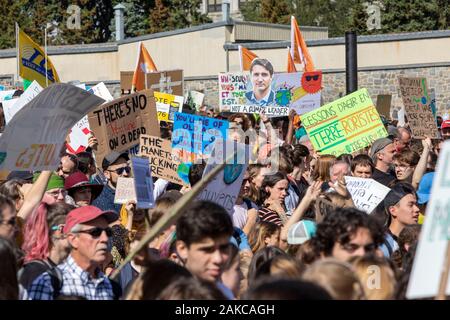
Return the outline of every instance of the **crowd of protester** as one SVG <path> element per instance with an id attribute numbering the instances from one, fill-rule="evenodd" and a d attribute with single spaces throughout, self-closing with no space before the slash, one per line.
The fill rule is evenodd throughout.
<path id="1" fill-rule="evenodd" d="M 442 140 L 413 139 L 409 126 L 398 127 L 396 122 L 383 119 L 388 136 L 375 141 L 367 148 L 353 154 L 336 156 L 316 153 L 294 112 L 287 117 L 271 118 L 249 114 L 221 114 L 210 108 L 202 108 L 198 114 L 224 119 L 230 122 L 230 137 L 240 140 L 242 134 L 251 131 L 273 142 L 262 148 L 253 145 L 259 159 L 249 164 L 232 215 L 216 203 L 205 201 L 191 201 L 173 225 L 162 231 L 123 267 L 116 279 L 109 278 L 151 228 L 196 184 L 201 181 L 205 163 L 192 164 L 189 172 L 190 188 L 185 188 L 161 179 L 154 179 L 155 207 L 148 210 L 138 209 L 132 200 L 123 205 L 113 203 L 119 177 L 132 177 L 128 153 L 110 153 L 101 163 L 97 163 L 94 156 L 98 140 L 91 136 L 87 150 L 79 154 L 70 154 L 62 150 L 60 166 L 53 172 L 11 172 L 0 188 L 0 299 L 27 299 L 40 300 L 63 299 L 126 299 L 135 300 L 158 299 L 386 299 L 404 299 L 415 251 L 430 195 L 436 162 L 443 140 L 450 136 L 450 120 L 438 124 Z M 345 176 L 371 178 L 391 189 L 373 212 L 369 214 L 356 208 L 346 187 Z M 377 265 L 379 280 L 376 285 L 370 280 L 368 270 Z M 162 136 L 171 137 L 171 126 L 161 127 Z M 275 161 L 264 161 L 277 154 Z"/>

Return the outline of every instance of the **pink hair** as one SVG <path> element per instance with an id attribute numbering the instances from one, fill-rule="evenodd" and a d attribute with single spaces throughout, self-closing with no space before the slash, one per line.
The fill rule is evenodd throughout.
<path id="1" fill-rule="evenodd" d="M 25 252 L 25 257 L 24 262 L 26 263 L 32 260 L 40 260 L 48 258 L 50 250 L 49 228 L 47 222 L 47 211 L 49 205 L 55 202 L 53 198 L 45 195 L 44 196 L 40 204 L 26 221 L 24 228 L 24 240 L 22 248 Z"/>

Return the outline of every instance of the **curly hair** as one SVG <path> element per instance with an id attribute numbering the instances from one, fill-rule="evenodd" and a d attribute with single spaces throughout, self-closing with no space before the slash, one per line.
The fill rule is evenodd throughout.
<path id="1" fill-rule="evenodd" d="M 372 237 L 374 244 L 378 247 L 383 241 L 383 234 L 379 225 L 373 218 L 364 212 L 354 208 L 336 208 L 334 214 L 327 215 L 324 219 L 322 223 L 318 224 L 316 234 L 311 240 L 315 251 L 318 255 L 321 253 L 331 257 L 333 248 L 335 243 L 345 244 L 348 243 L 355 234 L 359 228 L 364 228 L 368 229 Z"/>

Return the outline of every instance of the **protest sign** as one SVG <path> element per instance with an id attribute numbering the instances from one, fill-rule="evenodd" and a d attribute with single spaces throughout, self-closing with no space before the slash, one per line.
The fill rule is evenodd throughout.
<path id="1" fill-rule="evenodd" d="M 115 204 L 125 204 L 129 201 L 137 201 L 135 188 L 134 183 L 134 178 L 118 177 L 115 194 L 114 201 Z"/>
<path id="2" fill-rule="evenodd" d="M 91 129 L 98 140 L 98 148 L 96 153 L 97 163 L 101 163 L 102 159 L 107 155 L 113 151 L 122 152 L 138 144 L 140 134 L 147 134 L 155 136 L 160 135 L 156 111 L 155 101 L 152 90 L 145 90 L 112 101 L 102 105 L 97 108 L 88 115 L 89 124 Z"/>
<path id="3" fill-rule="evenodd" d="M 1 103 L 3 110 L 5 120 L 5 124 L 8 124 L 16 113 L 14 107 L 14 105 L 18 102 L 19 98 L 14 98 L 16 99 L 5 100 L 1 102 Z"/>
<path id="4" fill-rule="evenodd" d="M 376 108 L 379 114 L 385 117 L 387 118 L 385 119 L 390 119 L 390 113 L 391 105 L 392 95 L 387 94 L 385 95 L 377 95 L 377 99 Z"/>
<path id="5" fill-rule="evenodd" d="M 191 110 L 195 110 L 198 112 L 203 104 L 203 103 L 205 96 L 203 93 L 196 91 L 190 91 L 186 94 L 185 99 L 185 104 L 188 105 Z"/>
<path id="6" fill-rule="evenodd" d="M 383 185 L 372 179 L 353 177 L 349 176 L 345 176 L 345 181 L 347 185 L 347 189 L 351 195 L 353 201 L 356 207 L 357 208 L 369 214 L 373 211 L 376 207 L 385 197 L 390 190 L 389 188 Z"/>
<path id="7" fill-rule="evenodd" d="M 0 91 L 0 102 L 5 100 L 9 100 L 12 99 L 12 95 L 14 94 L 16 90 L 6 90 L 4 91 Z"/>
<path id="8" fill-rule="evenodd" d="M 57 168 L 60 162 L 59 153 L 69 130 L 81 117 L 103 102 L 104 100 L 74 86 L 66 84 L 53 84 L 40 93 L 20 110 L 8 124 L 0 140 L 0 161 L 2 169 L 17 170 L 53 170 Z"/>
<path id="9" fill-rule="evenodd" d="M 237 152 L 233 160 L 226 164 L 224 169 L 219 174 L 214 177 L 198 196 L 198 200 L 205 200 L 213 202 L 221 206 L 226 209 L 228 213 L 232 216 L 234 212 L 234 206 L 240 190 L 248 163 L 249 151 L 248 145 L 243 144 L 232 141 L 228 141 L 224 144 L 215 144 L 213 154 L 208 160 L 203 176 L 204 177 L 216 167 L 223 163 L 233 152 Z"/>
<path id="10" fill-rule="evenodd" d="M 158 137 L 145 135 L 140 135 L 139 156 L 144 157 L 148 157 L 151 167 L 152 175 L 180 185 L 186 185 L 177 174 L 178 167 L 181 162 L 176 155 L 172 153 L 172 141 Z"/>
<path id="11" fill-rule="evenodd" d="M 89 125 L 88 116 L 86 115 L 79 121 L 75 125 L 71 130 L 69 136 L 69 141 L 67 144 L 67 148 L 69 152 L 75 154 L 85 151 L 88 144 L 88 137 L 91 131 Z M 113 100 L 113 98 L 109 91 L 103 82 L 102 82 L 89 89 L 88 91 L 105 100 L 105 103 L 109 102 Z"/>
<path id="12" fill-rule="evenodd" d="M 352 153 L 368 146 L 375 140 L 384 137 L 388 135 L 382 123 L 378 113 L 373 104 L 367 89 L 362 89 L 301 116 L 301 120 L 316 151 L 323 154 L 331 154 L 337 156 L 346 153 Z"/>
<path id="13" fill-rule="evenodd" d="M 426 137 L 435 138 L 439 138 L 439 136 L 436 122 L 431 109 L 431 100 L 427 85 L 426 78 L 406 78 L 400 77 L 399 80 L 400 90 L 408 122 L 412 132 L 413 138 L 422 139 Z"/>
<path id="14" fill-rule="evenodd" d="M 436 170 L 433 181 L 430 199 L 427 205 L 426 213 L 424 223 L 421 231 L 406 295 L 407 299 L 417 299 L 437 296 L 441 274 L 444 267 L 447 254 L 447 247 L 450 237 L 450 199 L 448 195 L 450 194 L 450 142 L 445 142 L 440 152 Z M 446 294 L 450 296 L 450 279 L 447 279 Z"/>
<path id="15" fill-rule="evenodd" d="M 227 138 L 229 124 L 228 121 L 220 120 L 213 118 L 198 116 L 190 114 L 176 112 L 175 115 L 174 128 L 172 138 L 172 150 L 180 149 L 186 152 L 187 155 L 194 154 L 201 158 L 210 155 L 212 151 L 214 143 L 218 140 L 225 141 Z M 177 153 L 182 162 L 190 162 L 185 160 L 185 157 Z"/>
<path id="16" fill-rule="evenodd" d="M 4 106 L 5 122 L 8 123 L 12 119 L 15 114 L 40 93 L 43 89 L 38 83 L 37 81 L 33 81 L 32 83 L 27 89 L 20 97 L 19 99 L 15 100 L 14 101 L 16 102 L 12 105 L 10 104 L 6 104 L 6 110 L 5 108 L 5 104 L 2 105 Z M 8 102 L 11 101 L 10 99 Z"/>
<path id="17" fill-rule="evenodd" d="M 134 181 L 137 201 L 135 206 L 140 209 L 146 209 L 153 208 L 155 204 L 153 196 L 153 181 L 151 175 L 150 168 L 149 159 L 145 157 L 141 158 L 137 157 L 131 157 Z"/>
<path id="18" fill-rule="evenodd" d="M 146 74 L 146 78 L 147 88 L 152 89 L 155 91 L 167 93 L 180 96 L 183 96 L 183 70 L 170 70 L 166 71 L 151 72 Z M 132 82 L 134 71 L 120 71 L 120 81 L 122 93 L 123 94 L 131 93 Z"/>
<path id="19" fill-rule="evenodd" d="M 220 105 L 221 111 L 232 112 L 255 113 L 261 113 L 270 116 L 287 116 L 290 109 L 294 109 L 297 114 L 302 114 L 320 107 L 321 85 L 322 76 L 320 71 L 311 73 L 278 73 L 273 75 L 273 79 L 270 83 L 270 90 L 265 98 L 258 101 L 255 97 L 255 91 L 251 75 L 246 73 L 223 73 L 219 74 L 219 87 Z"/>
<path id="20" fill-rule="evenodd" d="M 173 122 L 175 112 L 181 112 L 182 110 L 184 98 L 182 96 L 178 96 L 166 93 L 156 92 L 155 90 L 154 94 L 155 98 L 158 117 L 159 122 L 160 121 Z"/>

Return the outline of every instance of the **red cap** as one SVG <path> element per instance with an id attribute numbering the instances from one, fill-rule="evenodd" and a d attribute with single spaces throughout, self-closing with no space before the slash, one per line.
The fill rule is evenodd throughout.
<path id="1" fill-rule="evenodd" d="M 441 129 L 450 128 L 450 120 L 447 120 L 443 121 L 441 125 Z"/>
<path id="2" fill-rule="evenodd" d="M 70 231 L 75 225 L 85 223 L 93 220 L 101 216 L 104 216 L 108 223 L 113 222 L 118 219 L 117 214 L 113 211 L 102 211 L 98 208 L 94 206 L 83 206 L 70 211 L 66 218 L 65 225 L 63 231 L 65 233 L 69 233 Z"/>

